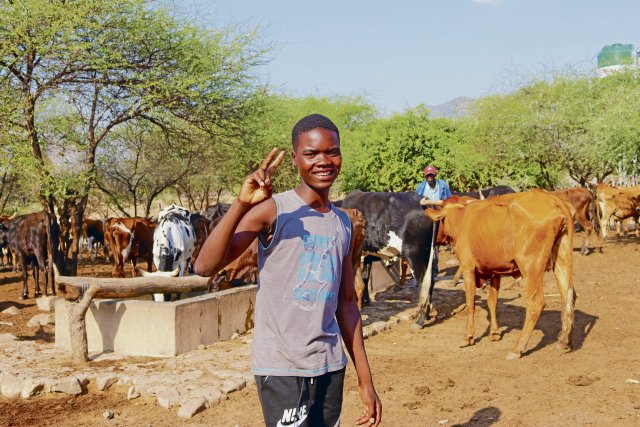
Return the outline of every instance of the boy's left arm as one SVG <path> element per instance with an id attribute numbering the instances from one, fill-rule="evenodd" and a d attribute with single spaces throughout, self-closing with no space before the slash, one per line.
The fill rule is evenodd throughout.
<path id="1" fill-rule="evenodd" d="M 381 421 L 382 405 L 374 387 L 363 339 L 361 317 L 357 305 L 354 284 L 354 276 L 351 261 L 352 246 L 349 253 L 343 261 L 342 273 L 336 317 L 345 346 L 354 364 L 357 373 L 359 393 L 366 410 L 365 414 L 356 420 L 356 425 L 369 424 L 377 427 Z"/>

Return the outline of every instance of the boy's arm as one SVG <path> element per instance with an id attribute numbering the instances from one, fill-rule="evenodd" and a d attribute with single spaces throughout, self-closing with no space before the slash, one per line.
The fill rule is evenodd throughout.
<path id="1" fill-rule="evenodd" d="M 374 387 L 363 339 L 361 317 L 357 306 L 354 285 L 354 276 L 351 261 L 351 253 L 354 247 L 351 247 L 349 253 L 343 261 L 342 275 L 337 308 L 336 317 L 345 346 L 354 364 L 357 373 L 360 398 L 365 406 L 366 412 L 356 420 L 356 425 L 369 424 L 377 427 L 381 421 L 382 411 L 382 406 Z"/>
<path id="2" fill-rule="evenodd" d="M 276 158 L 277 150 L 274 148 L 261 164 L 260 168 L 246 177 L 236 200 L 206 240 L 194 265 L 194 272 L 201 276 L 211 276 L 217 273 L 229 263 L 239 256 L 252 242 L 260 232 L 268 228 L 275 219 L 276 213 L 275 203 L 271 198 L 272 192 L 271 177 L 284 157 L 285 152 L 281 151 Z"/>

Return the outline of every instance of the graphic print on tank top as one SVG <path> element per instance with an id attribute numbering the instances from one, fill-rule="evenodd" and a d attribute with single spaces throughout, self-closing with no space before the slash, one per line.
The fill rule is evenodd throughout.
<path id="1" fill-rule="evenodd" d="M 333 236 L 329 237 L 325 236 L 311 235 L 307 235 L 303 237 L 304 250 L 300 256 L 298 264 L 300 266 L 297 274 L 297 278 L 300 282 L 293 288 L 293 304 L 299 308 L 306 311 L 313 311 L 317 306 L 319 302 L 333 299 L 336 295 L 336 291 L 331 288 L 330 284 L 335 283 L 336 279 L 333 265 L 329 261 L 339 236 L 337 231 Z"/>

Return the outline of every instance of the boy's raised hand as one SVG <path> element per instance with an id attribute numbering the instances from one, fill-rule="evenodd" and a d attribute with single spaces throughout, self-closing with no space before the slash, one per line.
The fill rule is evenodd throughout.
<path id="1" fill-rule="evenodd" d="M 282 149 L 278 155 L 278 148 L 273 148 L 266 158 L 262 161 L 258 169 L 246 177 L 237 199 L 242 204 L 246 206 L 254 206 L 271 197 L 272 193 L 271 176 L 273 175 L 285 156 L 286 152 Z"/>

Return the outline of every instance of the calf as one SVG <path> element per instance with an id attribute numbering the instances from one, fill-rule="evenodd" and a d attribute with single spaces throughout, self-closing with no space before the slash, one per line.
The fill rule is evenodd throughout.
<path id="1" fill-rule="evenodd" d="M 151 272 L 153 259 L 153 234 L 156 224 L 146 218 L 140 217 L 132 217 L 130 218 L 110 218 L 105 221 L 105 241 L 114 257 L 114 267 L 112 271 L 112 276 L 121 278 L 125 277 L 124 270 L 124 264 L 129 260 L 132 265 L 132 276 L 136 278 L 136 265 L 139 257 L 147 261 L 147 270 Z"/>
<path id="2" fill-rule="evenodd" d="M 33 274 L 35 285 L 34 296 L 39 298 L 42 294 L 39 279 L 41 273 L 44 284 L 44 293 L 48 296 L 48 288 L 55 296 L 54 275 L 54 264 L 61 271 L 60 254 L 58 250 L 59 240 L 59 226 L 54 216 L 43 211 L 15 217 L 13 220 L 8 220 L 0 224 L 0 241 L 9 245 L 22 269 L 23 283 L 22 299 L 28 299 L 28 273 L 27 266 L 32 263 L 34 270 Z"/>
<path id="3" fill-rule="evenodd" d="M 348 194 L 342 203 L 342 207 L 356 209 L 363 213 L 366 223 L 366 235 L 363 247 L 364 252 L 387 258 L 404 257 L 410 266 L 419 285 L 420 301 L 419 315 L 416 324 L 421 327 L 429 317 L 429 311 L 433 289 L 433 284 L 431 273 L 427 274 L 427 269 L 431 255 L 431 244 L 433 237 L 433 222 L 424 215 L 420 202 L 420 196 L 414 192 L 395 193 L 391 192 L 364 192 L 356 190 Z"/>
<path id="4" fill-rule="evenodd" d="M 491 280 L 488 304 L 490 315 L 490 339 L 498 341 L 501 337 L 496 317 L 496 310 L 501 275 L 521 276 L 525 289 L 526 311 L 525 324 L 513 350 L 507 355 L 508 359 L 519 358 L 524 350 L 544 306 L 543 276 L 546 269 L 553 269 L 560 292 L 562 307 L 562 330 L 559 337 L 559 346 L 566 351 L 570 346 L 575 296 L 573 286 L 573 219 L 568 206 L 556 196 L 540 189 L 529 192 L 504 195 L 482 201 L 462 202 L 455 196 L 442 202 L 440 211 L 428 209 L 424 213 L 434 221 L 441 221 L 441 228 L 446 240 L 453 244 L 463 272 L 467 310 L 467 323 L 464 341 L 465 346 L 474 344 L 475 287 L 480 287 L 485 280 Z"/>

